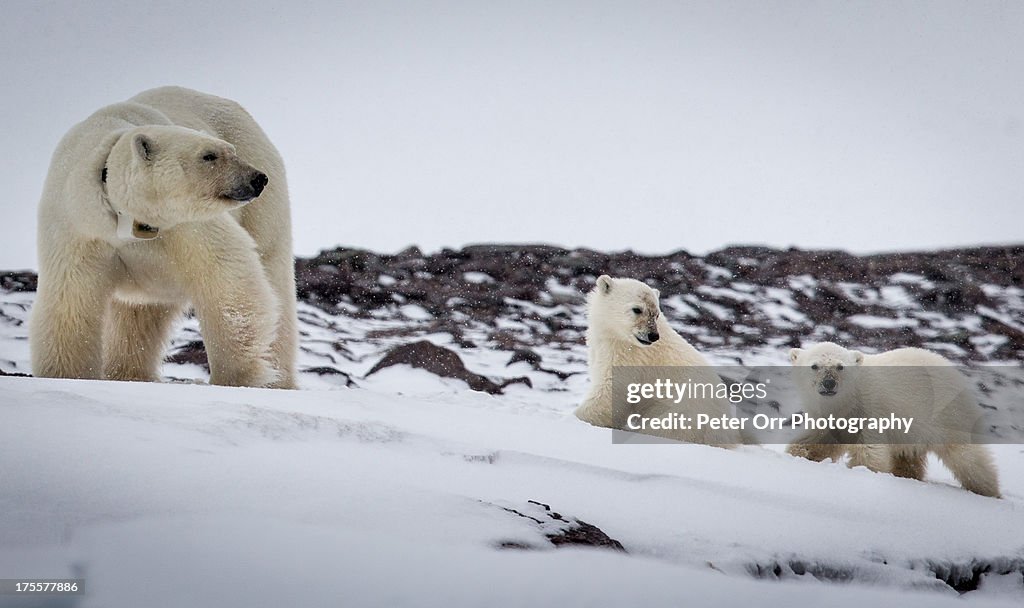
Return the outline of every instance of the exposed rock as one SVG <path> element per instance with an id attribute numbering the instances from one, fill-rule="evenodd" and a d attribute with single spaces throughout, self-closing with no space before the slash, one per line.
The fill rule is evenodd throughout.
<path id="1" fill-rule="evenodd" d="M 455 352 L 427 341 L 419 341 L 398 346 L 390 350 L 366 375 L 368 377 L 387 367 L 403 364 L 428 371 L 438 376 L 463 380 L 473 390 L 502 395 L 503 388 L 514 383 L 522 383 L 532 387 L 531 381 L 525 377 L 510 379 L 499 384 L 483 376 L 467 370 L 460 356 Z"/>
<path id="2" fill-rule="evenodd" d="M 37 290 L 37 278 L 36 274 L 30 271 L 22 271 L 18 272 L 6 272 L 0 273 L 0 289 L 15 292 L 33 292 Z"/>
<path id="3" fill-rule="evenodd" d="M 531 349 L 525 348 L 515 349 L 512 356 L 506 366 L 509 366 L 519 362 L 525 362 L 531 366 L 534 370 L 554 375 L 561 380 L 565 380 L 570 377 L 577 374 L 579 372 L 566 372 L 558 370 L 546 368 L 542 366 L 542 360 L 541 356 Z"/>
<path id="4" fill-rule="evenodd" d="M 941 581 L 961 594 L 978 589 L 983 576 L 987 574 L 998 575 L 1015 575 L 1018 580 L 1024 581 L 1024 559 L 1013 557 L 1011 558 L 983 559 L 974 559 L 962 562 L 944 562 L 933 560 L 924 560 L 923 565 L 925 570 L 933 573 L 937 579 Z"/>
<path id="5" fill-rule="evenodd" d="M 541 356 L 531 349 L 523 348 L 521 349 L 516 349 L 507 364 L 508 365 L 512 365 L 518 362 L 525 362 L 532 366 L 538 366 L 541 364 L 542 360 Z"/>
<path id="6" fill-rule="evenodd" d="M 924 575 L 918 586 L 940 590 L 953 590 L 962 594 L 978 589 L 984 575 L 1010 575 L 1022 580 L 1021 576 L 1024 572 L 1024 560 L 1018 557 L 998 557 L 989 559 L 977 558 L 961 561 L 913 560 L 908 564 L 895 564 L 883 559 L 879 560 L 879 568 L 900 568 L 907 567 Z M 747 571 L 756 578 L 785 580 L 809 576 L 820 581 L 843 582 L 866 578 L 860 567 L 847 563 L 818 559 L 802 559 L 795 556 L 784 559 L 771 560 L 766 563 L 747 564 Z M 930 582 L 926 576 L 934 577 Z"/>
<path id="7" fill-rule="evenodd" d="M 209 371 L 209 364 L 207 355 L 204 344 L 200 339 L 186 344 L 173 353 L 167 356 L 165 361 L 178 364 L 192 364 L 200 366 Z"/>
<path id="8" fill-rule="evenodd" d="M 358 386 L 350 374 L 329 366 L 320 366 L 316 367 L 311 367 L 300 370 L 304 373 L 312 373 L 321 376 L 340 376 L 344 381 L 345 386 L 349 388 L 353 388 Z"/>
<path id="9" fill-rule="evenodd" d="M 536 523 L 554 547 L 573 546 L 588 546 L 626 552 L 622 544 L 617 540 L 610 537 L 596 526 L 573 517 L 566 517 L 552 510 L 549 505 L 530 499 L 523 508 L 517 508 L 499 505 L 503 510 Z M 498 548 L 528 549 L 532 547 L 528 543 L 512 540 L 498 542 Z"/>

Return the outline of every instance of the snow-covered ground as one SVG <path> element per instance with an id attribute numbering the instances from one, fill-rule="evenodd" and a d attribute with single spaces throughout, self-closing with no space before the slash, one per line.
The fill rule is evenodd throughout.
<path id="1" fill-rule="evenodd" d="M 58 606 L 480 606 L 596 605 L 939 606 L 963 602 L 1020 606 L 1024 591 L 1024 445 L 993 445 L 1003 484 L 1002 501 L 965 493 L 936 462 L 924 483 L 786 457 L 777 446 L 749 446 L 730 451 L 703 446 L 612 444 L 610 431 L 585 425 L 570 415 L 588 385 L 582 372 L 564 379 L 522 363 L 506 366 L 510 353 L 483 347 L 461 348 L 446 334 L 430 334 L 423 316 L 411 308 L 396 315 L 334 315 L 302 303 L 303 346 L 299 368 L 334 366 L 354 377 L 357 388 L 347 388 L 344 375 L 304 373 L 301 392 L 227 388 L 201 385 L 206 372 L 196 365 L 166 364 L 164 385 L 0 377 L 0 577 L 85 577 L 88 593 Z M 464 384 L 400 365 L 363 377 L 389 347 L 409 340 L 390 332 L 424 323 L 424 337 L 458 351 L 472 371 L 493 377 L 528 376 L 534 387 L 514 383 L 497 396 L 469 391 Z M 25 316 L 34 294 L 0 292 L 0 370 L 28 371 Z M 554 547 L 546 536 L 557 527 L 531 500 L 598 527 L 626 550 Z M 544 366 L 568 373 L 585 371 L 583 347 L 540 346 Z M 196 323 L 191 319 L 176 333 L 175 348 L 196 338 Z M 756 352 L 755 362 L 782 363 L 784 349 Z M 728 361 L 732 353 L 711 351 L 712 359 Z M 509 331 L 530 330 L 508 320 Z"/>

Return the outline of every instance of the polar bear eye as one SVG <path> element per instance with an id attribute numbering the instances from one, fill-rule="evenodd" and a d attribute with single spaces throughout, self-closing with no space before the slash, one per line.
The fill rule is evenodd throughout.
<path id="1" fill-rule="evenodd" d="M 643 311 L 641 307 L 633 307 L 632 310 L 633 313 L 637 315 L 640 315 Z"/>
<path id="2" fill-rule="evenodd" d="M 836 369 L 838 370 L 836 371 L 841 371 L 844 369 L 844 365 L 842 364 L 838 364 Z"/>
<path id="3" fill-rule="evenodd" d="M 202 161 L 211 162 L 215 161 L 219 158 L 218 157 L 215 153 L 209 152 L 202 157 Z"/>
<path id="4" fill-rule="evenodd" d="M 816 371 L 819 369 L 819 365 L 816 363 L 814 364 L 812 364 L 811 369 Z"/>

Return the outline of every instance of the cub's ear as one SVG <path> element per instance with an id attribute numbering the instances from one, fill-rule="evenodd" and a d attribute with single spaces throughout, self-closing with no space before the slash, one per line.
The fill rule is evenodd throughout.
<path id="1" fill-rule="evenodd" d="M 799 348 L 792 348 L 789 352 L 789 357 L 791 364 L 795 364 L 800 355 L 803 353 L 803 350 Z"/>
<path id="2" fill-rule="evenodd" d="M 864 358 L 864 353 L 857 351 L 853 351 L 855 365 L 862 365 Z"/>
<path id="3" fill-rule="evenodd" d="M 133 139 L 133 148 L 136 154 L 141 160 L 148 161 L 153 160 L 156 149 L 152 139 L 143 134 L 136 134 Z"/>
<path id="4" fill-rule="evenodd" d="M 656 289 L 653 289 L 654 296 L 656 300 L 659 299 L 660 299 L 660 290 Z"/>
<path id="5" fill-rule="evenodd" d="M 607 275 L 602 275 L 598 277 L 596 285 L 600 293 L 606 294 L 611 292 L 612 286 L 612 278 Z"/>

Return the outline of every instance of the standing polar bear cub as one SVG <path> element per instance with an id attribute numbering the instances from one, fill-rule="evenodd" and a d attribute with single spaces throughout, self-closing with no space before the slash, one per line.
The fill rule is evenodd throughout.
<path id="1" fill-rule="evenodd" d="M 273 145 L 249 114 L 235 102 L 183 88 L 167 87 L 146 91 L 125 102 L 104 107 L 66 133 L 54 154 L 38 211 L 39 288 L 30 323 L 30 343 L 34 375 L 49 377 L 157 381 L 169 330 L 188 306 L 195 308 L 208 354 L 212 384 L 294 388 L 297 331 L 289 204 L 283 162 Z"/>
<path id="2" fill-rule="evenodd" d="M 889 472 L 897 476 L 920 480 L 924 478 L 928 453 L 933 451 L 967 490 L 986 496 L 999 497 L 998 474 L 987 446 L 971 443 L 978 440 L 975 429 L 983 414 L 959 372 L 948 360 L 932 352 L 916 348 L 903 348 L 875 355 L 847 349 L 832 343 L 821 343 L 807 349 L 792 349 L 790 354 L 797 390 L 807 411 L 814 416 L 860 416 L 882 418 L 892 416 L 913 418 L 910 432 L 891 436 L 863 428 L 852 440 L 843 438 L 846 432 L 812 431 L 787 447 L 787 453 L 817 461 L 849 454 L 849 466 L 865 466 L 874 472 Z"/>
<path id="3" fill-rule="evenodd" d="M 614 428 L 622 428 L 613 411 L 613 371 L 615 367 L 688 367 L 689 378 L 696 382 L 708 382 L 716 386 L 722 382 L 704 358 L 668 324 L 659 307 L 659 292 L 639 281 L 602 275 L 598 278 L 595 288 L 588 294 L 587 305 L 588 326 L 586 337 L 588 347 L 591 387 L 585 400 L 574 412 L 578 418 L 593 425 Z M 674 440 L 728 447 L 741 441 L 738 433 L 727 429 L 693 428 L 669 430 L 654 433 Z M 713 397 L 686 401 L 684 407 L 687 415 L 705 414 L 717 418 L 732 415 L 732 408 L 727 400 Z M 649 400 L 644 405 L 643 416 L 653 418 L 680 410 L 680 405 Z"/>

